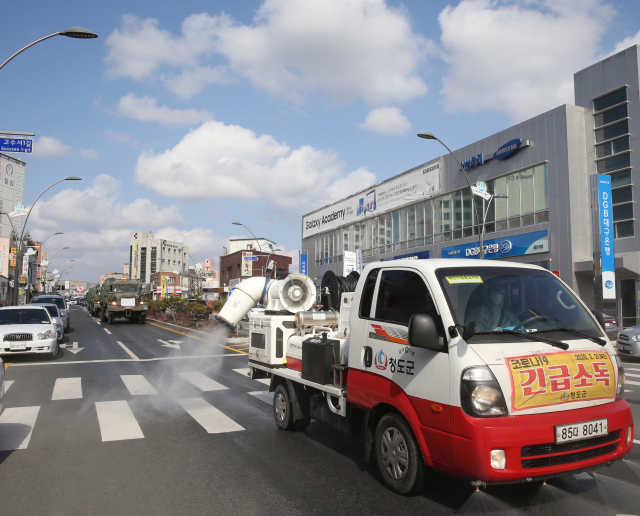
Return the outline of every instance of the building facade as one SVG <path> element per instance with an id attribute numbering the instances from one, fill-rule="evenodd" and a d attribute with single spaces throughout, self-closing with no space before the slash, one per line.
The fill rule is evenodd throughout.
<path id="1" fill-rule="evenodd" d="M 280 255 L 273 253 L 253 251 L 244 251 L 240 250 L 220 258 L 220 289 L 224 292 L 225 287 L 232 287 L 243 279 L 255 276 L 265 276 L 265 271 L 266 267 L 270 261 L 274 262 L 276 270 L 275 274 L 277 279 L 284 279 L 289 273 L 289 268 L 292 263 L 292 258 L 288 256 Z M 244 260 L 243 255 L 247 257 L 250 255 L 256 260 Z"/>
<path id="2" fill-rule="evenodd" d="M 208 277 L 215 279 L 217 278 L 217 272 L 216 263 L 214 259 L 207 259 L 202 262 L 202 274 Z"/>
<path id="3" fill-rule="evenodd" d="M 0 212 L 12 213 L 16 204 L 24 205 L 24 196 L 26 169 L 27 163 L 21 160 L 0 152 L 0 170 L 1 174 L 0 183 Z M 20 216 L 10 218 L 7 214 L 0 217 L 0 237 L 10 237 L 14 228 L 19 237 L 24 219 L 25 218 Z"/>
<path id="4" fill-rule="evenodd" d="M 229 250 L 228 254 L 232 254 L 238 251 L 246 250 L 249 251 L 253 251 L 258 250 L 258 244 L 261 251 L 270 252 L 274 251 L 276 247 L 276 243 L 263 238 L 251 238 L 249 239 L 229 239 Z"/>
<path id="5" fill-rule="evenodd" d="M 140 279 L 145 284 L 150 283 L 152 275 L 158 272 L 175 272 L 181 275 L 188 271 L 189 247 L 180 242 L 156 238 L 152 232 L 135 231 L 130 233 L 130 279 Z"/>
<path id="6" fill-rule="evenodd" d="M 613 236 L 619 323 L 624 327 L 636 324 L 640 313 L 638 285 L 640 278 L 640 235 L 635 232 L 634 201 L 640 194 L 639 157 L 640 113 L 639 46 L 634 46 L 574 74 L 575 105 L 563 105 L 454 151 L 465 169 L 470 181 L 495 196 L 490 203 L 477 196 L 472 196 L 463 172 L 453 158 L 448 154 L 377 184 L 304 216 L 302 220 L 302 248 L 308 252 L 308 273 L 319 287 L 323 274 L 329 269 L 341 275 L 357 249 L 364 263 L 405 257 L 420 258 L 474 258 L 479 254 L 478 225 L 483 228 L 485 258 L 532 263 L 553 271 L 571 286 L 589 306 L 594 307 L 594 270 L 590 178 L 596 174 L 610 175 L 612 190 Z M 416 141 L 417 145 L 440 145 L 434 141 Z"/>

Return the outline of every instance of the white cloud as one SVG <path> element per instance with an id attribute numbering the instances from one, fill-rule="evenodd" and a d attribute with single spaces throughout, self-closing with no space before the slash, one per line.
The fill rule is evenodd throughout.
<path id="1" fill-rule="evenodd" d="M 640 44 L 640 31 L 633 35 L 625 38 L 616 44 L 613 51 L 603 58 L 613 55 L 626 49 L 634 45 Z"/>
<path id="2" fill-rule="evenodd" d="M 597 54 L 601 39 L 614 13 L 613 9 L 599 0 L 514 0 L 464 0 L 455 7 L 447 6 L 439 15 L 443 58 L 450 66 L 441 91 L 446 109 L 451 112 L 475 112 L 488 109 L 506 112 L 514 121 L 519 121 L 564 103 L 574 103 L 572 73 L 589 65 Z"/>
<path id="3" fill-rule="evenodd" d="M 79 151 L 81 156 L 85 159 L 90 160 L 96 160 L 98 157 L 98 152 L 94 149 L 91 148 L 87 149 L 82 149 Z"/>
<path id="4" fill-rule="evenodd" d="M 44 136 L 40 136 L 33 144 L 33 150 L 32 154 L 36 157 L 40 158 L 49 159 L 65 157 L 71 153 L 72 147 L 63 143 L 62 141 L 54 137 Z"/>
<path id="5" fill-rule="evenodd" d="M 135 139 L 129 134 L 123 133 L 119 133 L 113 130 L 106 130 L 106 136 L 108 140 L 127 144 L 133 149 L 139 142 L 139 141 Z"/>
<path id="6" fill-rule="evenodd" d="M 174 147 L 160 154 L 144 151 L 139 157 L 135 172 L 135 181 L 163 196 L 180 199 L 197 200 L 221 198 L 233 198 L 241 200 L 254 199 L 297 210 L 311 199 L 318 205 L 330 199 L 333 184 L 356 177 L 368 185 L 375 181 L 375 175 L 363 169 L 348 174 L 344 173 L 344 164 L 338 160 L 335 154 L 304 146 L 293 150 L 268 135 L 258 136 L 248 129 L 234 125 L 226 125 L 217 121 L 211 121 L 190 132 Z M 351 192 L 343 192 L 343 196 Z"/>
<path id="7" fill-rule="evenodd" d="M 118 109 L 121 115 L 132 119 L 144 121 L 153 121 L 158 122 L 164 125 L 186 125 L 199 123 L 203 121 L 212 119 L 213 115 L 205 110 L 187 109 L 171 109 L 166 106 L 158 107 L 156 99 L 149 96 L 139 97 L 131 92 L 120 99 Z"/>
<path id="8" fill-rule="evenodd" d="M 362 129 L 387 135 L 403 135 L 410 131 L 412 127 L 409 121 L 399 108 L 395 107 L 382 107 L 370 111 L 363 123 L 358 125 Z"/>
<path id="9" fill-rule="evenodd" d="M 387 6 L 386 0 L 323 0 L 264 0 L 251 25 L 240 24 L 225 14 L 211 16 L 205 13 L 190 16 L 183 21 L 181 34 L 177 36 L 159 28 L 155 19 L 142 20 L 132 15 L 123 16 L 123 27 L 114 31 L 107 39 L 109 54 L 106 60 L 111 77 L 129 77 L 135 80 L 164 79 L 168 87 L 183 96 L 191 96 L 209 83 L 225 83 L 229 81 L 228 70 L 248 80 L 256 87 L 293 102 L 304 102 L 318 93 L 339 102 L 360 98 L 373 105 L 407 101 L 427 93 L 427 87 L 418 74 L 418 66 L 435 48 L 431 42 L 413 30 L 406 9 Z M 181 80 L 158 73 L 162 67 L 181 68 Z M 184 82 L 192 75 L 195 79 L 190 85 Z M 221 59 L 226 59 L 228 66 L 216 63 Z"/>

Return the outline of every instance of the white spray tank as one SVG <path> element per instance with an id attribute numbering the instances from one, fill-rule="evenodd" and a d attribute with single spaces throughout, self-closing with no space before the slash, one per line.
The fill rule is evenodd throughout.
<path id="1" fill-rule="evenodd" d="M 316 288 L 311 278 L 303 274 L 293 273 L 283 280 L 272 280 L 262 277 L 253 277 L 240 282 L 233 290 L 227 301 L 216 318 L 234 329 L 242 318 L 257 304 L 261 302 L 266 305 L 267 310 L 286 310 L 293 313 L 309 310 L 316 301 Z"/>

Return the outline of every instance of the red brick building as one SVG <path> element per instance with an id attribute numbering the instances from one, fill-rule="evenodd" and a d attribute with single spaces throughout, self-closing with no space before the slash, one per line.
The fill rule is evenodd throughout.
<path id="1" fill-rule="evenodd" d="M 182 296 L 181 277 L 179 273 L 168 272 L 158 272 L 151 275 L 151 292 L 153 293 L 156 300 L 161 298 L 162 276 L 166 276 L 166 291 L 165 296 L 167 297 L 175 295 Z"/>
<path id="2" fill-rule="evenodd" d="M 259 258 L 255 261 L 251 261 L 252 269 L 252 276 L 264 276 L 266 267 L 269 261 L 274 261 L 276 270 L 276 279 L 284 279 L 289 273 L 289 267 L 292 263 L 292 257 L 277 254 L 258 251 L 252 251 L 253 257 Z M 231 254 L 220 257 L 220 288 L 228 287 L 231 280 L 241 280 L 251 276 L 242 276 L 242 261 L 243 252 L 247 253 L 249 251 L 238 251 Z M 238 281 L 233 281 L 234 284 Z"/>

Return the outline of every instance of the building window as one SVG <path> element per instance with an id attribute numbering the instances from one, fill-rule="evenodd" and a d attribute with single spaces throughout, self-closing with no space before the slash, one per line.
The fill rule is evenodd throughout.
<path id="1" fill-rule="evenodd" d="M 157 271 L 156 262 L 156 256 L 157 252 L 156 247 L 151 247 L 151 252 L 150 273 L 153 274 Z"/>
<path id="2" fill-rule="evenodd" d="M 147 248 L 145 247 L 141 247 L 140 250 L 140 262 L 139 273 L 139 277 L 144 283 L 146 280 L 147 255 Z"/>
<path id="3" fill-rule="evenodd" d="M 600 97 L 594 100 L 594 111 L 598 112 L 619 104 L 627 100 L 626 87 Z"/>

